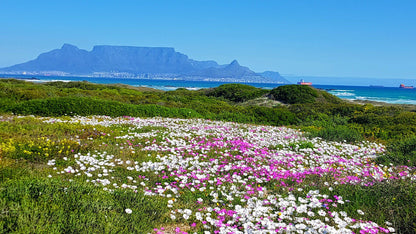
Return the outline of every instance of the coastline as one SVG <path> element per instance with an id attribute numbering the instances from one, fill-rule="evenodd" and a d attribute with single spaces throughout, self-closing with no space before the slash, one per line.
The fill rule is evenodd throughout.
<path id="1" fill-rule="evenodd" d="M 342 98 L 342 100 L 346 101 L 350 103 L 363 105 L 370 104 L 374 106 L 378 106 L 393 107 L 399 107 L 403 108 L 408 111 L 416 111 L 416 104 L 398 104 L 394 103 L 382 102 L 367 100 L 349 99 Z"/>
<path id="2" fill-rule="evenodd" d="M 408 110 L 412 110 L 416 111 L 416 92 L 413 90 L 406 90 L 393 87 L 380 87 L 332 85 L 314 85 L 319 89 L 324 90 L 348 102 L 362 105 L 369 104 L 380 106 L 401 106 Z M 1 79 L 17 79 L 35 83 L 39 83 L 59 81 L 64 82 L 79 81 L 83 82 L 84 81 L 97 84 L 106 84 L 127 86 L 137 90 L 156 91 L 172 91 L 181 88 L 185 88 L 189 90 L 195 90 L 212 88 L 228 83 L 220 82 L 188 82 L 173 80 L 148 80 L 135 79 L 97 78 L 75 77 L 9 77 L 1 77 Z M 262 83 L 243 83 L 259 88 L 268 89 L 272 89 L 281 85 Z"/>

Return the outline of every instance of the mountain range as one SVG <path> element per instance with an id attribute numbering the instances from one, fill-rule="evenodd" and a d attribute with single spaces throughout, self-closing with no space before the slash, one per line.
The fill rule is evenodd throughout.
<path id="1" fill-rule="evenodd" d="M 279 83 L 291 83 L 276 72 L 269 71 L 261 73 L 257 73 L 246 67 L 240 65 L 236 59 L 229 64 L 221 65 L 214 61 L 199 61 L 190 59 L 187 55 L 177 52 L 173 48 L 165 47 L 145 47 L 123 46 L 112 46 L 106 45 L 94 46 L 90 52 L 69 44 L 64 44 L 60 49 L 56 49 L 39 55 L 36 59 L 23 63 L 0 69 L 0 73 L 11 74 L 30 74 L 45 75 L 49 74 L 71 76 L 119 77 L 132 78 L 160 78 L 171 79 L 216 81 L 235 82 Z"/>

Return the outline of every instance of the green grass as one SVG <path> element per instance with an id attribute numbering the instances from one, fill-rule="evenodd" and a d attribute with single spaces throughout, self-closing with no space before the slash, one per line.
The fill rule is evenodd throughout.
<path id="1" fill-rule="evenodd" d="M 380 163 L 387 164 L 391 163 L 395 165 L 408 165 L 414 167 L 416 167 L 416 136 L 412 136 L 414 137 L 410 137 L 398 140 L 392 143 L 387 147 L 388 151 L 388 153 L 379 158 L 378 158 L 377 162 Z"/>
<path id="2" fill-rule="evenodd" d="M 151 231 L 156 224 L 166 216 L 166 201 L 160 198 L 146 199 L 142 192 L 124 191 L 116 191 L 110 194 L 93 185 L 75 181 L 70 182 L 59 179 L 51 179 L 25 177 L 3 183 L 0 192 L 0 210 L 2 214 L 0 218 L 0 232 L 5 233 L 9 232 L 20 233 L 103 233 L 115 232 L 128 233 L 134 232 L 138 233 Z M 126 208 L 133 210 L 134 215 L 125 213 Z"/>
<path id="3" fill-rule="evenodd" d="M 342 208 L 348 213 L 355 213 L 359 209 L 366 211 L 364 215 L 362 216 L 364 220 L 371 220 L 377 223 L 383 223 L 384 220 L 392 220 L 391 222 L 395 225 L 399 233 L 414 233 L 416 230 L 416 216 L 415 218 L 416 205 L 415 201 L 416 197 L 416 187 L 415 183 L 408 182 L 404 183 L 398 181 L 390 183 L 379 183 L 372 186 L 337 186 L 332 193 L 340 195 L 345 199 L 351 201 Z"/>

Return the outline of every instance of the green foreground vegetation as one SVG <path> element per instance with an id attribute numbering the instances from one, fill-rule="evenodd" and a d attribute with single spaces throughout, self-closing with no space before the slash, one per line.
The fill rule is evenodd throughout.
<path id="1" fill-rule="evenodd" d="M 356 104 L 344 101 L 323 91 L 304 86 L 293 85 L 281 86 L 271 90 L 264 90 L 241 84 L 227 84 L 216 88 L 193 91 L 182 89 L 168 92 L 117 85 L 103 85 L 84 82 L 58 82 L 39 84 L 10 79 L 0 79 L 0 189 L 0 232 L 31 233 L 66 233 L 149 232 L 166 224 L 176 226 L 167 213 L 167 199 L 158 197 L 146 198 L 142 191 L 119 190 L 109 193 L 79 179 L 64 180 L 47 177 L 54 171 L 45 165 L 51 158 L 58 158 L 56 166 L 66 166 L 69 162 L 65 159 L 76 153 L 85 153 L 103 150 L 125 160 L 146 161 L 150 155 L 138 153 L 133 154 L 119 150 L 120 140 L 114 139 L 128 131 L 129 125 L 96 126 L 57 122 L 52 124 L 44 123 L 38 116 L 53 117 L 103 115 L 115 117 L 122 116 L 145 117 L 165 117 L 191 119 L 195 118 L 296 128 L 306 132 L 308 137 L 319 137 L 325 140 L 353 143 L 366 140 L 386 145 L 386 153 L 376 159 L 376 163 L 387 165 L 402 165 L 412 168 L 416 166 L 416 112 L 397 105 Z M 382 183 L 371 186 L 347 185 L 335 187 L 333 193 L 319 183 L 310 188 L 340 195 L 346 200 L 356 201 L 346 209 L 352 212 L 359 209 L 365 211 L 366 219 L 382 222 L 393 219 L 397 233 L 416 233 L 416 183 L 398 180 L 390 183 Z M 114 177 L 121 182 L 125 180 L 127 169 L 115 167 Z M 183 204 L 196 199 L 190 193 L 180 197 Z M 132 215 L 123 211 L 127 208 L 141 211 Z M 140 130 L 144 133 L 159 129 L 150 127 Z M 72 137 L 76 135 L 84 144 L 78 144 Z M 30 116 L 16 119 L 16 115 Z M 111 132 L 111 138 L 103 134 Z M 305 143 L 304 148 L 311 147 Z"/>

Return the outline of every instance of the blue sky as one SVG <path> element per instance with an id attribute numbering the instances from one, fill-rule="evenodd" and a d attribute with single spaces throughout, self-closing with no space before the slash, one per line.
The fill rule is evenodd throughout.
<path id="1" fill-rule="evenodd" d="M 94 45 L 128 45 L 132 46 L 171 47 L 195 60 L 215 60 L 221 64 L 230 63 L 233 59 L 257 72 L 268 70 L 278 71 L 283 74 L 318 76 L 394 78 L 416 79 L 416 1 L 386 0 L 299 0 L 273 1 L 261 0 L 255 1 L 209 0 L 176 1 L 170 0 L 138 1 L 98 1 L 92 0 L 48 1 L 0 0 L 0 67 L 9 66 L 36 58 L 40 53 L 59 48 L 65 43 L 73 44 L 82 49 L 91 50 Z"/>

